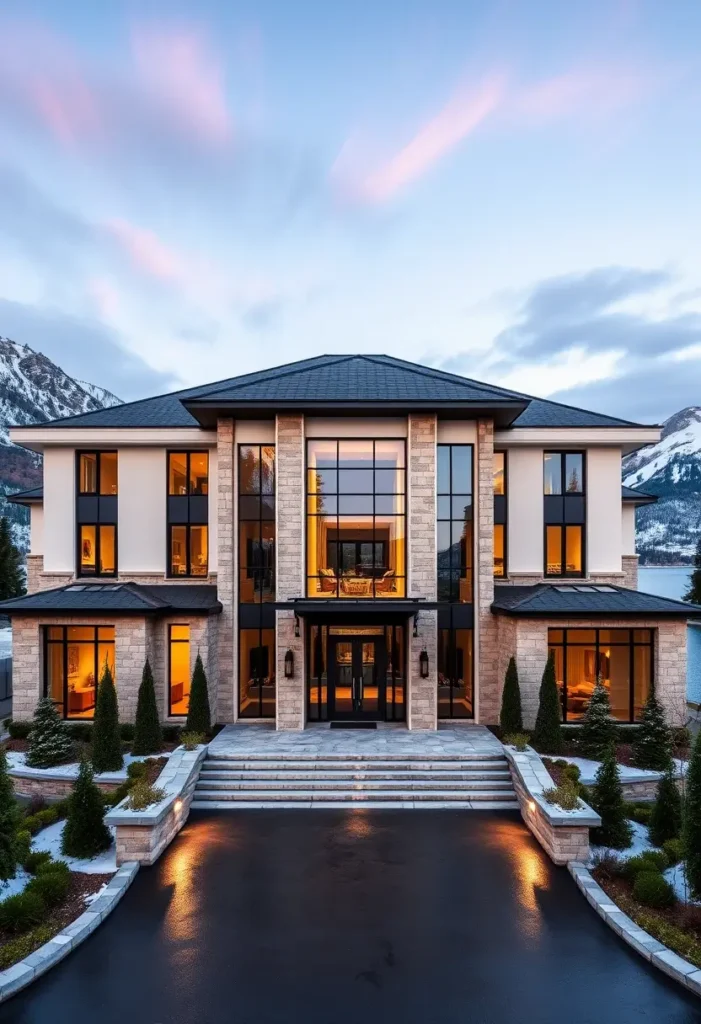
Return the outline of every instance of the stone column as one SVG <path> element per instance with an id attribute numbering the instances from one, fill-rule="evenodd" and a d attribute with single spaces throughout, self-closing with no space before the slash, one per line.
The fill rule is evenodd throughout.
<path id="1" fill-rule="evenodd" d="M 234 600 L 236 592 L 234 573 L 234 421 L 230 418 L 219 418 L 217 426 L 218 511 L 218 552 L 217 593 L 223 609 L 219 619 L 217 631 L 218 649 L 216 662 L 217 672 L 215 681 L 210 680 L 210 687 L 215 697 L 212 708 L 213 720 L 220 723 L 232 723 L 234 719 L 235 666 L 234 621 Z"/>
<path id="2" fill-rule="evenodd" d="M 437 419 L 435 415 L 409 416 L 408 435 L 408 595 L 435 602 L 437 598 L 436 538 L 436 457 Z M 407 669 L 407 724 L 410 729 L 437 729 L 437 611 L 420 611 L 417 637 L 413 636 L 413 623 L 408 623 L 410 639 Z M 421 678 L 419 666 L 420 652 L 426 649 L 429 662 L 429 678 Z"/>
<path id="3" fill-rule="evenodd" d="M 29 554 L 26 561 L 27 567 L 27 593 L 31 594 L 35 593 L 41 589 L 41 575 L 43 571 L 43 555 L 35 555 Z"/>
<path id="4" fill-rule="evenodd" d="M 300 415 L 277 415 L 276 420 L 276 588 L 278 602 L 286 601 L 303 596 L 305 592 L 304 483 L 304 417 Z M 299 730 L 305 727 L 305 664 L 304 627 L 300 622 L 300 637 L 295 637 L 295 619 L 292 611 L 278 610 L 276 628 L 277 695 L 276 708 L 276 727 L 280 730 Z M 294 678 L 285 678 L 284 666 L 285 654 L 290 649 L 294 654 Z"/>
<path id="5" fill-rule="evenodd" d="M 478 720 L 483 724 L 498 723 L 502 686 L 498 677 L 499 657 L 496 620 L 490 609 L 494 598 L 493 545 L 494 520 L 493 483 L 494 428 L 492 420 L 479 420 L 477 426 L 477 463 L 475 509 L 477 533 L 477 578 L 475 616 L 475 650 L 477 655 L 475 668 Z"/>
<path id="6" fill-rule="evenodd" d="M 624 577 L 622 585 L 628 588 L 638 590 L 638 569 L 639 557 L 636 553 L 635 555 L 622 555 L 622 566 Z"/>

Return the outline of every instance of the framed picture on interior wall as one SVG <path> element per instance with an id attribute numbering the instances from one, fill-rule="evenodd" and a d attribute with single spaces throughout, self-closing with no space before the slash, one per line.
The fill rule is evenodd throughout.
<path id="1" fill-rule="evenodd" d="M 76 646 L 68 647 L 68 674 L 73 675 L 77 674 L 79 670 L 79 652 Z"/>
<path id="2" fill-rule="evenodd" d="M 594 682 L 596 674 L 596 652 L 593 650 L 584 650 L 584 671 L 585 679 L 589 682 Z"/>
<path id="3" fill-rule="evenodd" d="M 91 562 L 93 553 L 92 550 L 92 542 L 89 538 L 84 538 L 82 544 L 82 558 L 83 562 Z"/>

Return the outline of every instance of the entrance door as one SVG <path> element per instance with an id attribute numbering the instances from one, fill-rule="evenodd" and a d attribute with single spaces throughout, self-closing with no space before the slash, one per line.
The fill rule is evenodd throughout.
<path id="1" fill-rule="evenodd" d="M 380 720 L 385 718 L 386 661 L 384 636 L 354 636 L 349 638 L 329 637 L 329 696 L 329 719 L 342 720 Z"/>

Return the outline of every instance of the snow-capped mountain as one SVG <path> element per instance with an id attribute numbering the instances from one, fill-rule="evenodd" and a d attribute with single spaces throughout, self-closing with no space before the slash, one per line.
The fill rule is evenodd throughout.
<path id="1" fill-rule="evenodd" d="M 73 379 L 43 354 L 0 335 L 0 514 L 8 516 L 13 524 L 16 542 L 25 550 L 28 543 L 28 511 L 21 507 L 6 503 L 3 496 L 41 484 L 41 457 L 11 443 L 9 437 L 9 425 L 27 425 L 120 404 L 120 399 L 105 389 Z"/>
<path id="2" fill-rule="evenodd" d="M 688 407 L 675 414 L 664 423 L 661 441 L 632 454 L 623 460 L 623 484 L 659 496 L 659 500 L 655 505 L 643 506 L 637 510 L 637 546 L 642 564 L 678 564 L 691 562 L 701 528 L 701 407 Z"/>

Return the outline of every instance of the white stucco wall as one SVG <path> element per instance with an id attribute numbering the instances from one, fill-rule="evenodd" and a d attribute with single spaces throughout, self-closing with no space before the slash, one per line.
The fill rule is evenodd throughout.
<path id="1" fill-rule="evenodd" d="M 508 475 L 507 480 L 508 502 L 508 561 L 509 575 L 526 574 L 543 574 L 543 450 L 539 448 L 508 449 Z"/>
<path id="2" fill-rule="evenodd" d="M 235 422 L 235 444 L 274 444 L 276 435 L 275 420 L 239 420 Z"/>
<path id="3" fill-rule="evenodd" d="M 166 452 L 164 448 L 119 448 L 118 453 L 119 498 L 118 503 L 118 556 L 120 573 L 141 572 L 166 573 L 166 495 L 167 479 Z"/>
<path id="4" fill-rule="evenodd" d="M 75 568 L 75 451 L 71 448 L 53 448 L 46 451 L 44 458 L 44 515 L 48 527 L 44 532 L 44 572 L 73 572 Z"/>
<path id="5" fill-rule="evenodd" d="M 636 554 L 635 522 L 635 507 L 631 505 L 627 504 L 622 506 L 622 555 L 632 555 Z"/>
<path id="6" fill-rule="evenodd" d="M 468 443 L 477 445 L 477 427 L 475 421 L 463 420 L 452 421 L 446 420 L 439 420 L 437 427 L 437 443 Z"/>
<path id="7" fill-rule="evenodd" d="M 30 542 L 29 555 L 43 555 L 43 549 L 44 511 L 42 505 L 32 505 L 30 508 Z"/>
<path id="8" fill-rule="evenodd" d="M 591 448 L 587 456 L 587 570 L 592 573 L 621 573 L 622 535 L 621 470 L 621 450 L 612 448 Z"/>
<path id="9" fill-rule="evenodd" d="M 378 418 L 345 417 L 343 418 L 305 417 L 305 437 L 325 437 L 329 438 L 350 437 L 366 437 L 370 438 L 393 437 L 406 437 L 408 432 L 408 421 L 406 417 Z"/>

